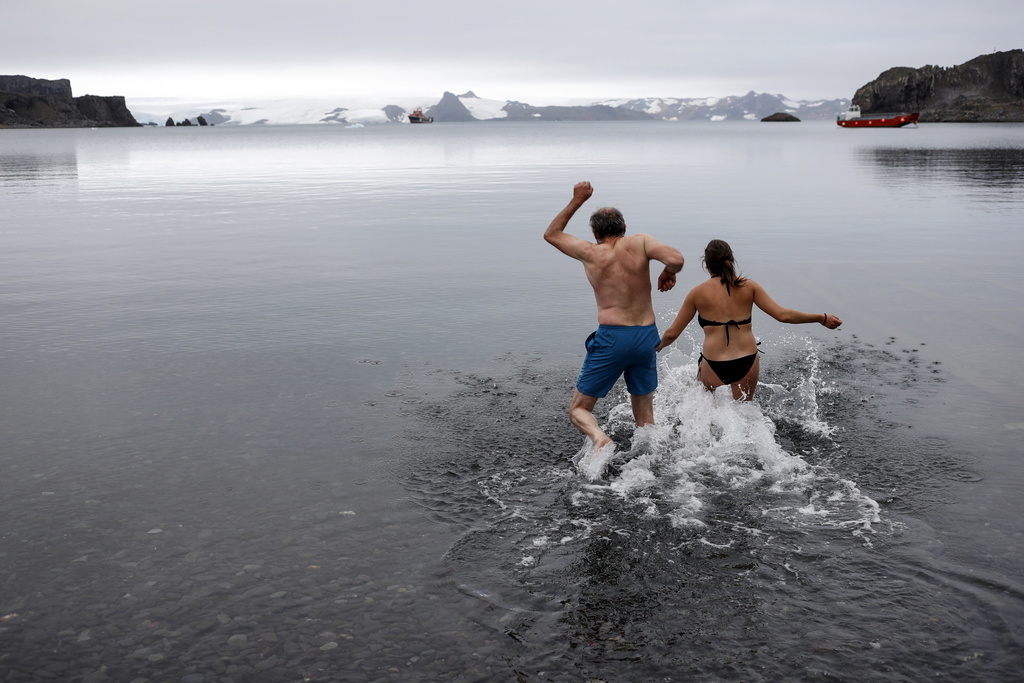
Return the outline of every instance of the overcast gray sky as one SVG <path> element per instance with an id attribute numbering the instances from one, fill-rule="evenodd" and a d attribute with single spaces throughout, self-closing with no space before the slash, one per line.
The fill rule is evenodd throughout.
<path id="1" fill-rule="evenodd" d="M 1020 0 L 730 0 L 694 3 L 677 0 L 508 0 L 393 0 L 166 0 L 0 0 L 4 40 L 0 42 L 0 73 L 53 79 L 70 78 L 75 94 L 194 98 L 259 97 L 431 96 L 473 90 L 481 97 L 541 104 L 572 98 L 725 96 L 756 90 L 802 99 L 851 97 L 855 90 L 891 66 L 956 65 L 988 52 L 1024 48 L 1024 2 Z"/>

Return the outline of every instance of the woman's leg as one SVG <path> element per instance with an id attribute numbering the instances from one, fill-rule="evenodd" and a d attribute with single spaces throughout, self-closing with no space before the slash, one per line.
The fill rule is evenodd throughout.
<path id="1" fill-rule="evenodd" d="M 697 379 L 702 382 L 706 389 L 713 392 L 717 387 L 725 385 L 702 357 L 698 362 Z"/>
<path id="2" fill-rule="evenodd" d="M 738 382 L 731 384 L 734 399 L 743 400 L 749 401 L 753 400 L 754 395 L 759 379 L 759 354 L 755 359 L 750 369 L 744 377 Z"/>

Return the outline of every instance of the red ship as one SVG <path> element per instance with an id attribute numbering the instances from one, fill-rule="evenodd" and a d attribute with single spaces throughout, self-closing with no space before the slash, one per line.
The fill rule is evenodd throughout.
<path id="1" fill-rule="evenodd" d="M 900 127 L 918 123 L 919 113 L 915 112 L 907 114 L 889 115 L 862 117 L 860 107 L 853 104 L 848 110 L 837 117 L 837 124 L 842 127 Z"/>

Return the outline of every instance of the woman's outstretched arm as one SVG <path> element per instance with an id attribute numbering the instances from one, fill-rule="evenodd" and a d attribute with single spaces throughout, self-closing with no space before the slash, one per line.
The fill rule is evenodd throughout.
<path id="1" fill-rule="evenodd" d="M 791 324 L 818 323 L 823 325 L 830 329 L 837 329 L 844 322 L 836 315 L 825 313 L 807 313 L 783 307 L 776 303 L 758 283 L 748 279 L 746 285 L 752 287 L 754 294 L 754 303 L 763 311 L 778 321 Z"/>
<path id="2" fill-rule="evenodd" d="M 674 342 L 693 318 L 696 313 L 693 290 L 691 290 L 687 295 L 675 319 L 662 335 L 660 342 L 656 348 L 656 351 L 660 351 Z"/>

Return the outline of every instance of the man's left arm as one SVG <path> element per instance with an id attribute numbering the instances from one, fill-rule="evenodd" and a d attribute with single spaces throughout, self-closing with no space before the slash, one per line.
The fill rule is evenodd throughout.
<path id="1" fill-rule="evenodd" d="M 658 289 L 663 292 L 671 290 L 676 285 L 676 274 L 682 270 L 684 263 L 684 258 L 678 250 L 661 242 L 649 235 L 644 235 L 645 252 L 648 258 L 661 262 L 665 266 L 658 279 Z"/>
<path id="2" fill-rule="evenodd" d="M 564 253 L 574 258 L 581 259 L 585 249 L 590 243 L 564 232 L 570 220 L 578 209 L 588 200 L 593 193 L 593 189 L 590 183 L 585 180 L 576 184 L 573 189 L 573 196 L 567 205 L 553 220 L 549 225 L 544 234 L 544 239 Z"/>

